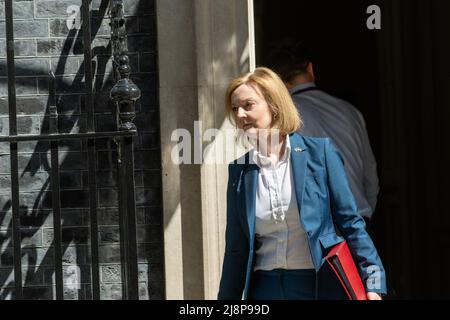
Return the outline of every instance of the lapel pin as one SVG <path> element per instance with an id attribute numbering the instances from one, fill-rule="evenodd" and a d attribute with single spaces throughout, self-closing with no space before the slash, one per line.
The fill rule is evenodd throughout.
<path id="1" fill-rule="evenodd" d="M 301 152 L 304 150 L 302 149 L 298 147 L 297 147 L 293 150 L 296 152 Z"/>

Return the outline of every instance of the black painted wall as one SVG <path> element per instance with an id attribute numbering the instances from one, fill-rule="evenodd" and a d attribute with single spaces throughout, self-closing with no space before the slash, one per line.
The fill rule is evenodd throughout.
<path id="1" fill-rule="evenodd" d="M 15 0 L 14 4 L 14 21 L 18 126 L 19 134 L 35 134 L 48 132 L 48 71 L 53 70 L 57 78 L 57 102 L 60 132 L 81 132 L 85 130 L 83 45 L 80 13 L 81 0 Z M 139 133 L 135 140 L 135 175 L 138 227 L 140 299 L 164 299 L 164 292 L 159 122 L 157 88 L 155 9 L 153 0 L 124 0 L 128 34 L 128 46 L 133 80 L 141 88 L 142 96 L 137 105 L 136 123 Z M 24 293 L 27 299 L 54 299 L 53 241 L 51 192 L 49 188 L 50 160 L 49 143 L 43 142 L 19 143 L 19 160 L 23 279 L 25 288 Z M 63 256 L 66 299 L 90 299 L 89 213 L 86 144 L 82 141 L 61 141 L 60 152 Z M 111 139 L 97 140 L 97 168 L 101 278 L 101 299 L 121 299 L 121 284 L 117 199 L 116 148 Z M 92 44 L 94 73 L 96 131 L 115 131 L 114 107 L 108 97 L 112 87 L 110 33 L 107 10 L 108 0 L 92 0 Z M 9 144 L 0 143 L 0 299 L 14 299 L 14 281 L 11 239 L 11 225 Z M 0 135 L 9 135 L 8 112 L 4 1 L 0 1 Z"/>

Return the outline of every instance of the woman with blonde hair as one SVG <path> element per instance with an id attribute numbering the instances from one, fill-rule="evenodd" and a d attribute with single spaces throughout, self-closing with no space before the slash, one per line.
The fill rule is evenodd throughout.
<path id="1" fill-rule="evenodd" d="M 340 299 L 345 297 L 343 288 L 323 261 L 330 248 L 346 240 L 352 253 L 369 300 L 381 299 L 381 295 L 386 293 L 385 274 L 383 266 L 372 241 L 366 231 L 363 218 L 358 214 L 354 198 L 351 192 L 340 156 L 328 138 L 305 137 L 296 133 L 302 124 L 301 118 L 282 80 L 271 69 L 260 67 L 231 81 L 226 92 L 226 113 L 238 129 L 242 130 L 254 147 L 251 151 L 229 165 L 229 174 L 227 192 L 227 217 L 225 253 L 218 299 Z M 343 236 L 337 236 L 335 225 Z"/>

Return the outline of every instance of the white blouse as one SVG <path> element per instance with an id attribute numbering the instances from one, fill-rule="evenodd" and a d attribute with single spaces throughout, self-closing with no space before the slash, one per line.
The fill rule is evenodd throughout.
<path id="1" fill-rule="evenodd" d="M 271 270 L 279 268 L 286 269 L 314 269 L 306 234 L 300 221 L 300 215 L 297 204 L 294 182 L 292 174 L 290 157 L 291 149 L 290 141 L 288 135 L 285 147 L 284 157 L 274 165 L 271 160 L 253 148 L 251 156 L 253 160 L 260 168 L 258 178 L 256 198 L 256 214 L 255 231 L 256 235 L 255 252 L 256 256 L 254 270 Z"/>

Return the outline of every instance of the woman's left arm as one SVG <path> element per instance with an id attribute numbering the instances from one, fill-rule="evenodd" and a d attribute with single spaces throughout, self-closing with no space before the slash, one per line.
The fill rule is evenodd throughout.
<path id="1" fill-rule="evenodd" d="M 325 148 L 325 158 L 328 177 L 327 181 L 329 192 L 331 209 L 334 221 L 348 243 L 354 257 L 366 290 L 369 299 L 375 299 L 381 296 L 378 294 L 386 294 L 386 282 L 385 271 L 380 258 L 373 242 L 366 230 L 366 226 L 364 220 L 358 213 L 355 200 L 350 188 L 347 177 L 345 172 L 342 158 L 329 139 L 326 139 Z"/>

